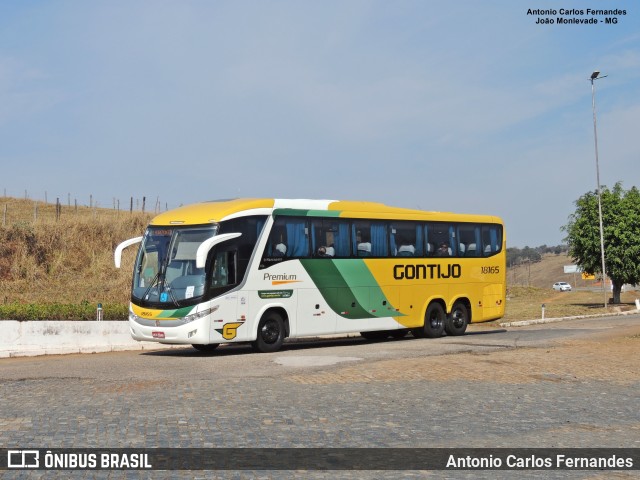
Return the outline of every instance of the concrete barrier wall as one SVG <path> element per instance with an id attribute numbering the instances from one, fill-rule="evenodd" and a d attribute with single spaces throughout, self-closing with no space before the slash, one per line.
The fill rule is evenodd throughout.
<path id="1" fill-rule="evenodd" d="M 0 325 L 0 357 L 30 356 L 54 354 L 85 353 L 91 353 L 132 350 L 151 350 L 176 347 L 147 342 L 138 342 L 132 339 L 127 321 L 27 321 L 1 320 Z"/>
<path id="2" fill-rule="evenodd" d="M 153 342 L 139 342 L 131 339 L 128 321 L 28 321 L 0 320 L 0 358 L 57 354 L 86 353 L 92 353 L 133 350 L 154 350 L 172 348 L 185 348 L 187 345 L 164 345 Z M 555 322 L 570 319 L 615 315 L 609 312 L 608 314 L 532 320 L 503 323 L 499 325 L 515 327 L 541 323 Z M 636 301 L 637 310 L 618 313 L 618 315 L 633 314 L 640 312 L 640 301 Z"/>

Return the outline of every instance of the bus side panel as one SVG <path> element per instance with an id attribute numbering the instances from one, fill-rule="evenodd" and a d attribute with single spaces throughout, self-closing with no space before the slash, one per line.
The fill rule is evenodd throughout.
<path id="1" fill-rule="evenodd" d="M 318 289 L 296 289 L 294 292 L 298 299 L 297 313 L 295 323 L 295 335 L 300 336 L 335 333 L 336 328 L 336 315 L 329 305 L 334 301 L 337 296 L 338 288 L 327 288 L 321 294 Z"/>
<path id="2" fill-rule="evenodd" d="M 209 343 L 223 343 L 231 341 L 239 341 L 238 337 L 242 337 L 244 332 L 241 328 L 244 322 L 238 322 L 239 314 L 238 310 L 239 294 L 235 293 L 230 293 L 218 298 L 211 303 L 215 305 L 219 307 L 210 315 Z"/>
<path id="3" fill-rule="evenodd" d="M 478 321 L 487 321 L 500 318 L 504 315 L 505 308 L 504 295 L 504 284 L 489 284 L 484 286 L 482 299 L 481 320 L 475 320 Z"/>
<path id="4" fill-rule="evenodd" d="M 297 297 L 295 293 L 291 298 L 283 299 L 261 299 L 258 292 L 254 291 L 248 292 L 251 298 L 249 305 L 248 314 L 242 328 L 243 332 L 242 337 L 237 339 L 239 341 L 252 341 L 256 340 L 259 323 L 265 313 L 269 310 L 274 309 L 284 312 L 284 316 L 283 321 L 289 323 L 290 329 L 290 336 L 296 336 L 296 325 L 295 320 Z"/>
<path id="5" fill-rule="evenodd" d="M 401 287 L 400 300 L 400 310 L 405 316 L 396 318 L 405 328 L 418 328 L 424 326 L 424 318 L 429 304 L 434 301 L 440 301 L 445 303 L 447 314 L 450 310 L 450 300 L 453 292 L 459 290 L 448 281 L 440 281 L 426 283 L 407 285 Z"/>
<path id="6" fill-rule="evenodd" d="M 388 316 L 393 318 L 393 323 L 386 329 L 399 329 L 403 328 L 403 324 L 398 321 L 397 317 L 400 313 L 399 302 L 400 304 L 400 288 L 396 285 L 387 285 L 378 289 L 374 289 L 371 294 L 373 306 L 377 311 L 378 315 L 383 316 Z"/>
<path id="7" fill-rule="evenodd" d="M 392 318 L 397 312 L 392 307 L 396 301 L 397 293 L 396 289 L 383 292 L 378 286 L 360 286 L 362 287 L 341 288 L 338 293 L 339 307 L 336 331 L 340 333 L 397 329 L 400 325 Z"/>

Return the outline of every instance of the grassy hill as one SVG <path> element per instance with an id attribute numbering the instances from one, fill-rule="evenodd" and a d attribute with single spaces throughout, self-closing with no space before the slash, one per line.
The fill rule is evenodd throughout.
<path id="1" fill-rule="evenodd" d="M 127 319 L 130 286 L 135 249 L 124 249 L 122 269 L 115 269 L 113 261 L 114 248 L 122 241 L 142 234 L 153 214 L 86 207 L 64 206 L 56 209 L 56 205 L 4 197 L 0 197 L 0 213 L 2 217 L 0 228 L 0 318 L 23 319 L 94 319 L 97 303 L 103 304 L 105 319 Z M 566 281 L 579 288 L 596 286 L 593 281 L 583 281 L 579 275 L 565 274 L 563 267 L 572 263 L 566 255 L 547 255 L 539 262 L 510 268 L 507 273 L 508 293 L 506 319 L 540 318 L 541 304 L 546 303 L 546 317 L 605 312 L 602 292 L 585 290 L 564 293 L 552 291 L 551 286 L 555 281 Z M 635 297 L 635 292 L 626 292 L 621 299 L 630 307 Z"/>
<path id="2" fill-rule="evenodd" d="M 564 273 L 564 266 L 575 265 L 571 258 L 565 254 L 548 254 L 543 256 L 542 261 L 528 264 L 521 264 L 508 269 L 508 284 L 514 286 L 525 286 L 546 289 L 550 289 L 554 282 L 563 281 L 568 282 L 574 287 L 596 287 L 600 284 L 592 280 L 583 280 L 580 274 L 568 274 Z"/>
<path id="3" fill-rule="evenodd" d="M 564 273 L 564 266 L 573 265 L 571 258 L 565 254 L 549 254 L 543 256 L 540 262 L 519 265 L 508 269 L 507 277 L 508 293 L 506 318 L 510 320 L 536 318 L 541 318 L 542 304 L 545 304 L 545 318 L 614 312 L 634 309 L 638 292 L 629 288 L 621 296 L 621 305 L 604 308 L 604 296 L 600 282 L 593 280 L 583 280 L 581 274 L 573 273 Z M 552 289 L 552 284 L 559 281 L 564 281 L 572 285 L 573 292 L 557 292 Z M 611 296 L 607 290 L 607 299 Z"/>
<path id="4" fill-rule="evenodd" d="M 124 250 L 122 269 L 114 269 L 113 250 L 122 241 L 142 234 L 151 216 L 143 213 L 84 207 L 66 206 L 56 209 L 56 205 L 4 197 L 0 197 L 0 212 L 2 219 L 0 230 L 0 306 L 3 310 L 2 318 L 45 317 L 95 318 L 95 310 L 98 303 L 102 303 L 105 309 L 105 318 L 126 318 L 135 249 Z M 42 305 L 50 305 L 47 310 Z"/>

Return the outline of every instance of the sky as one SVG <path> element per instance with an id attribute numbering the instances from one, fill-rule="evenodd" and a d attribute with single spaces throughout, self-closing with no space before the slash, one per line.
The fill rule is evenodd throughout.
<path id="1" fill-rule="evenodd" d="M 603 186 L 640 186 L 640 5 L 635 1 L 456 0 L 338 1 L 283 0 L 67 1 L 6 0 L 0 3 L 0 194 L 66 203 L 69 198 L 111 208 L 116 200 L 126 210 L 131 197 L 170 208 L 206 200 L 242 197 L 308 198 L 375 201 L 399 207 L 498 215 L 505 221 L 508 247 L 560 245 L 566 235 L 561 231 L 580 196 L 597 188 L 591 74 L 596 69 L 608 76 L 595 81 L 599 178 Z M 606 15 L 589 15 L 587 8 L 625 10 L 609 16 L 618 22 L 605 24 Z M 557 18 L 600 21 L 596 24 L 557 24 Z M 556 10 L 546 15 L 529 14 L 528 9 Z M 555 24 L 537 24 L 538 18 L 554 20 Z M 562 16 L 561 9 L 579 10 Z"/>

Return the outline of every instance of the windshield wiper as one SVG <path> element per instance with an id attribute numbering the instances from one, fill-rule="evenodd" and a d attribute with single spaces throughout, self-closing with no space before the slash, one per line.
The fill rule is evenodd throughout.
<path id="1" fill-rule="evenodd" d="M 148 296 L 152 288 L 155 286 L 159 283 L 158 281 L 160 277 L 160 269 L 153 278 L 150 283 L 148 287 L 145 291 L 141 298 L 145 300 L 148 300 Z"/>
<path id="2" fill-rule="evenodd" d="M 169 286 L 167 287 L 167 291 L 168 291 L 170 296 L 173 303 L 176 307 L 179 307 L 180 305 L 178 301 L 175 297 L 173 293 L 173 289 Z"/>

